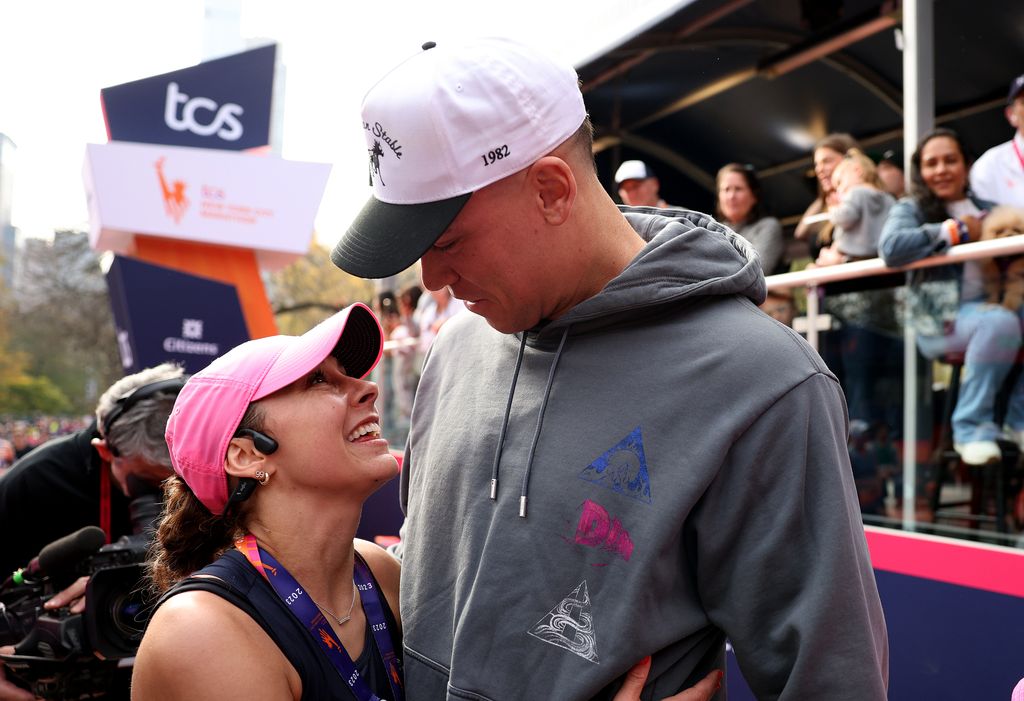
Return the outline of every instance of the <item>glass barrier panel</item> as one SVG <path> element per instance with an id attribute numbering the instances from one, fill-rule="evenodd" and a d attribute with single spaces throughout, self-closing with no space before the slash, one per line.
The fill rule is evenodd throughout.
<path id="1" fill-rule="evenodd" d="M 1024 309 L 1024 254 L 998 252 L 995 256 L 920 267 L 909 271 L 872 270 L 865 276 L 848 279 L 809 280 L 799 288 L 774 288 L 765 311 L 779 298 L 794 300 L 792 326 L 805 333 L 817 329 L 817 350 L 839 380 L 846 396 L 850 419 L 849 451 L 852 470 L 865 523 L 1024 548 L 1024 472 L 1020 464 L 1024 439 L 1024 385 L 1021 356 Z"/>

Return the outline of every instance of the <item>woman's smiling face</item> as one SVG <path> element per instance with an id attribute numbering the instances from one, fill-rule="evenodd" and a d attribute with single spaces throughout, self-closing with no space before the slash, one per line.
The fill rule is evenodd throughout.
<path id="1" fill-rule="evenodd" d="M 955 140 L 947 136 L 936 136 L 921 147 L 920 168 L 921 177 L 927 187 L 935 196 L 944 201 L 955 201 L 965 198 L 967 183 L 967 169 L 963 154 Z"/>

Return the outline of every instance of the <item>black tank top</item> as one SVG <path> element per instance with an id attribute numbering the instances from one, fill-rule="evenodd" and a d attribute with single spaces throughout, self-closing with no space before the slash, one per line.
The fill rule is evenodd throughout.
<path id="1" fill-rule="evenodd" d="M 333 699 L 349 701 L 355 697 L 336 669 L 307 630 L 291 613 L 273 589 L 240 552 L 232 549 L 224 553 L 218 560 L 173 586 L 158 601 L 156 608 L 172 596 L 187 591 L 203 590 L 216 594 L 243 610 L 265 630 L 296 670 L 301 680 L 303 700 Z M 367 625 L 362 655 L 354 661 L 357 669 L 374 693 L 383 699 L 392 697 L 388 675 L 374 639 Z M 385 598 L 381 595 L 381 604 L 391 635 L 393 647 L 401 662 L 403 648 L 396 620 Z M 215 579 L 196 575 L 212 575 Z M 382 591 L 374 576 L 378 591 Z"/>

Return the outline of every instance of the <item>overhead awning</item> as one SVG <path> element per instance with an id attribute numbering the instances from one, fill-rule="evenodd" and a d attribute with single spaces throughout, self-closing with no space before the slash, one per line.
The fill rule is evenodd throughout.
<path id="1" fill-rule="evenodd" d="M 768 212 L 792 224 L 815 196 L 816 185 L 811 172 L 811 148 L 818 139 L 831 132 L 850 132 L 871 155 L 891 148 L 902 154 L 902 106 L 901 3 L 872 0 L 693 0 L 657 24 L 577 66 L 596 133 L 597 160 L 602 180 L 616 198 L 611 177 L 621 160 L 644 159 L 660 177 L 662 197 L 672 204 L 709 212 L 714 210 L 714 176 L 721 166 L 733 161 L 752 165 L 761 178 Z M 935 91 L 936 124 L 958 130 L 975 157 L 1013 134 L 1003 115 L 1006 91 L 1013 77 L 1024 71 L 1024 3 L 984 3 L 940 0 L 934 3 Z"/>

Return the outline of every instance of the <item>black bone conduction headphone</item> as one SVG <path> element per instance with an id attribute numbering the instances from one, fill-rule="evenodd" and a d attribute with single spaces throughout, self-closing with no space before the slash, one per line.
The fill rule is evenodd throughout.
<path id="1" fill-rule="evenodd" d="M 184 375 L 178 377 L 157 381 L 140 386 L 128 394 L 116 400 L 114 407 L 108 412 L 103 421 L 103 437 L 109 441 L 110 431 L 114 424 L 137 404 L 144 399 L 150 398 L 159 393 L 168 393 L 176 396 L 184 386 L 190 376 Z M 113 455 L 119 456 L 116 447 L 108 443 Z"/>
<path id="2" fill-rule="evenodd" d="M 255 448 L 265 455 L 270 455 L 278 449 L 278 444 L 274 439 L 267 435 L 253 429 L 245 428 L 241 428 L 236 431 L 234 437 L 247 437 L 252 438 Z"/>
<path id="3" fill-rule="evenodd" d="M 240 428 L 235 432 L 234 437 L 247 437 L 252 440 L 255 448 L 265 455 L 271 454 L 279 448 L 278 443 L 271 437 L 254 429 Z M 220 516 L 225 515 L 232 504 L 247 500 L 252 494 L 257 485 L 257 479 L 245 477 L 238 479 L 238 484 L 230 496 Z"/>

